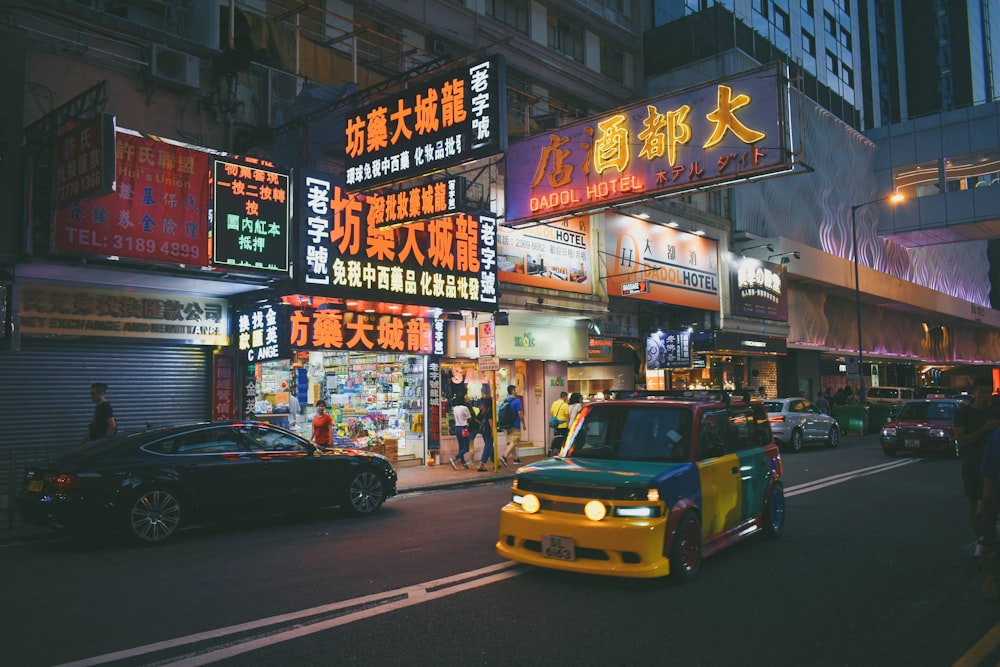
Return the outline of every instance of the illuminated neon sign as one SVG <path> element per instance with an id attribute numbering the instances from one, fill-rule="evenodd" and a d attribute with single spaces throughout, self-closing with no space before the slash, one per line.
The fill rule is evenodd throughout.
<path id="1" fill-rule="evenodd" d="M 288 174 L 277 170 L 270 163 L 248 159 L 242 162 L 215 160 L 214 165 L 213 265 L 240 267 L 269 272 L 288 273 L 289 222 Z"/>
<path id="2" fill-rule="evenodd" d="M 788 87 L 775 66 L 726 81 L 663 97 L 612 114 L 580 122 L 512 145 L 507 153 L 507 225 L 561 216 L 777 171 L 789 167 L 791 158 L 784 114 L 783 89 Z"/>

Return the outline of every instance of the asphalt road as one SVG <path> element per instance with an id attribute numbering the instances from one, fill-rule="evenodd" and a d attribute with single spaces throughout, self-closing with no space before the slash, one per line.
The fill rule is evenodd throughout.
<path id="1" fill-rule="evenodd" d="M 505 483 L 408 494 L 392 499 L 379 516 L 352 520 L 333 512 L 189 530 L 172 544 L 143 550 L 106 542 L 57 540 L 19 543 L 0 548 L 0 569 L 5 602 L 0 631 L 0 662 L 18 666 L 69 664 L 389 665 L 666 664 L 689 665 L 995 665 L 1000 605 L 982 600 L 956 460 L 883 457 L 875 437 L 854 437 L 832 450 L 818 446 L 784 456 L 789 525 L 781 540 L 754 538 L 706 560 L 696 581 L 688 584 L 581 576 L 510 565 L 494 553 L 499 508 L 510 494 Z"/>

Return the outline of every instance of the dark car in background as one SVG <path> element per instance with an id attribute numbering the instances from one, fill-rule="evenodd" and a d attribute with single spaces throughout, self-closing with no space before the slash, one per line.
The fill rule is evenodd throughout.
<path id="1" fill-rule="evenodd" d="M 959 408 L 963 403 L 962 399 L 944 398 L 912 400 L 902 404 L 890 422 L 883 426 L 880 433 L 880 443 L 886 456 L 895 456 L 898 452 L 906 451 L 943 454 L 957 459 L 960 455 L 959 446 L 955 432 L 954 420 Z"/>
<path id="2" fill-rule="evenodd" d="M 347 449 L 320 450 L 293 432 L 265 423 L 246 421 L 200 423 L 157 428 L 94 442 L 53 462 L 27 469 L 17 500 L 19 517 L 27 523 L 81 530 L 97 527 L 118 529 L 139 544 L 154 544 L 168 541 L 189 521 L 214 517 L 278 512 L 337 506 L 357 515 L 371 514 L 396 492 L 397 475 L 388 458 L 365 450 Z"/>

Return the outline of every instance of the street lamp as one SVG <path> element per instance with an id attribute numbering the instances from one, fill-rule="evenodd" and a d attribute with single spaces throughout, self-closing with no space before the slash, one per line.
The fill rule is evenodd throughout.
<path id="1" fill-rule="evenodd" d="M 858 340 L 858 366 L 859 384 L 857 400 L 860 407 L 862 430 L 864 426 L 864 398 L 866 393 L 865 389 L 864 374 L 862 369 L 863 361 L 863 340 L 861 299 L 859 279 L 859 255 L 858 251 L 856 213 L 858 209 L 887 200 L 897 204 L 905 198 L 902 194 L 895 193 L 890 195 L 859 204 L 851 206 L 852 249 L 853 253 L 855 301 L 856 309 L 856 317 Z"/>

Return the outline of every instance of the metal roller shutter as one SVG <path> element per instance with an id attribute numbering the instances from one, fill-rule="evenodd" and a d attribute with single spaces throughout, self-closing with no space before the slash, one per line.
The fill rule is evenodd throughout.
<path id="1" fill-rule="evenodd" d="M 149 423 L 158 424 L 174 422 L 207 420 L 211 417 L 209 378 L 211 348 L 192 346 L 170 346 L 117 342 L 113 343 L 24 339 L 20 352 L 0 356 L 0 403 L 4 417 L 0 431 L 0 447 L 45 447 L 72 444 L 80 441 L 94 412 L 88 388 L 94 382 L 105 382 L 109 387 L 106 397 L 112 406 L 120 430 L 137 430 Z"/>

